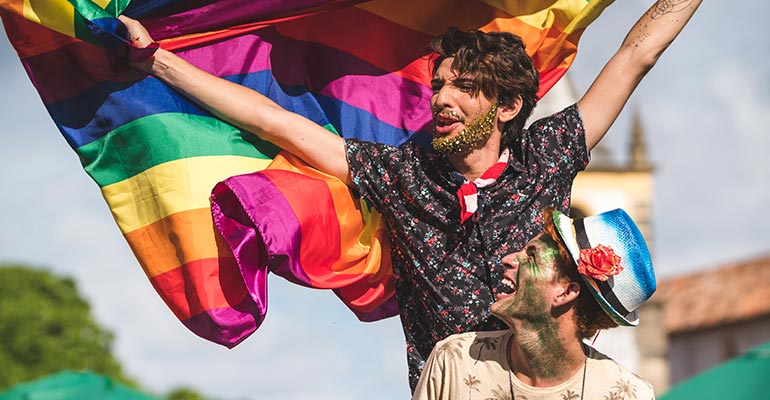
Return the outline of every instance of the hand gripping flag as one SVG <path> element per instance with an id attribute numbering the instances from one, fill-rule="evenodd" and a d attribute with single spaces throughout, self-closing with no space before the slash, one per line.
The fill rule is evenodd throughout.
<path id="1" fill-rule="evenodd" d="M 166 0 L 0 0 L 0 11 L 6 31 L 50 115 L 101 191 L 120 229 L 154 288 L 181 322 L 199 336 L 232 348 L 259 327 L 267 310 L 266 278 L 269 271 L 304 286 L 333 290 L 361 321 L 376 320 L 397 314 L 388 242 L 379 214 L 354 197 L 343 183 L 310 168 L 276 147 L 215 118 L 157 80 L 129 69 L 121 59 L 142 54 L 128 45 L 116 15 L 124 14 L 142 21 L 159 44 L 213 74 L 260 91 L 285 108 L 298 113 L 343 136 L 398 145 L 410 140 L 427 143 L 429 129 L 430 65 L 424 51 L 432 37 L 450 27 L 511 31 L 522 37 L 541 75 L 540 96 L 554 85 L 572 63 L 580 34 L 613 0 L 407 0 L 344 1 L 340 0 L 256 1 L 242 0 L 198 1 Z M 261 184 L 242 188 L 236 175 L 255 173 Z M 259 200 L 244 207 L 238 197 L 245 192 Z"/>

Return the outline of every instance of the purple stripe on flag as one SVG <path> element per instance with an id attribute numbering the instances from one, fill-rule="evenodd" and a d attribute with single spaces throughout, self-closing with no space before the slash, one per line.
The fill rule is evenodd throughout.
<path id="1" fill-rule="evenodd" d="M 399 315 L 398 302 L 396 296 L 390 296 L 385 302 L 369 313 L 364 313 L 350 308 L 356 315 L 359 320 L 363 322 L 372 322 Z"/>
<path id="2" fill-rule="evenodd" d="M 418 131 L 427 124 L 426 116 L 430 116 L 429 103 L 432 93 L 428 86 L 388 72 L 349 54 L 328 46 L 295 40 L 279 34 L 271 28 L 262 30 L 257 35 L 245 35 L 205 47 L 179 53 L 195 65 L 203 66 L 216 75 L 225 76 L 250 73 L 272 69 L 272 65 L 291 65 L 295 68 L 284 68 L 272 71 L 275 78 L 281 85 L 288 87 L 304 87 L 313 93 L 319 93 L 344 102 L 371 114 L 384 123 L 411 131 Z M 248 61 L 239 65 L 222 58 L 220 54 L 245 54 L 254 54 L 244 59 Z M 308 54 L 314 54 L 314 63 L 305 62 Z"/>
<path id="3" fill-rule="evenodd" d="M 301 227 L 290 205 L 281 192 L 270 179 L 259 173 L 248 174 L 248 179 L 239 179 L 239 176 L 232 177 L 216 185 L 212 193 L 212 212 L 217 229 L 233 251 L 248 290 L 257 303 L 266 305 L 266 282 L 268 270 L 273 272 L 296 284 L 311 287 L 311 283 L 302 266 L 299 253 L 301 237 Z M 257 212 L 261 209 L 272 209 L 262 219 L 256 221 L 252 216 L 266 214 Z M 245 266 L 260 266 L 257 268 L 245 268 Z M 248 181 L 249 185 L 244 185 L 243 181 Z M 265 245 L 269 247 L 266 252 Z"/>
<path id="4" fill-rule="evenodd" d="M 229 348 L 234 347 L 253 333 L 263 322 L 266 310 L 258 306 L 247 297 L 242 302 L 232 308 L 213 309 L 197 315 L 182 322 L 187 328 L 197 335 L 208 340 L 224 345 Z"/>
<path id="5" fill-rule="evenodd" d="M 364 0 L 262 0 L 258 1 L 248 0 L 222 0 L 203 6 L 158 19 L 143 21 L 146 27 L 156 40 L 181 36 L 187 34 L 213 30 L 282 17 L 307 14 L 314 8 L 322 6 L 331 7 L 338 7 L 360 3 Z"/>
<path id="6" fill-rule="evenodd" d="M 392 74 L 382 75 L 383 76 L 350 75 L 332 82 L 325 88 L 321 90 L 321 94 L 337 99 L 341 99 L 350 106 L 367 111 L 381 121 L 399 128 L 414 132 L 422 130 L 431 120 L 430 101 L 432 92 L 428 87 Z M 386 101 L 372 101 L 372 99 L 389 99 Z"/>

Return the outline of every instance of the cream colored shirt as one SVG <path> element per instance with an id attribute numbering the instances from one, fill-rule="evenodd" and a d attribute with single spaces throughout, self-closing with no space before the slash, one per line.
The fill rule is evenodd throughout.
<path id="1" fill-rule="evenodd" d="M 574 376 L 559 385 L 548 388 L 539 388 L 527 385 L 518 380 L 514 374 L 509 374 L 510 368 L 508 364 L 507 349 L 508 340 L 513 331 L 509 331 L 471 332 L 451 336 L 437 343 L 425 366 L 415 391 L 413 400 L 457 400 L 464 399 L 495 400 L 510 400 L 514 398 L 511 393 L 512 387 L 516 400 L 580 400 L 583 383 L 583 369 L 579 370 Z M 588 346 L 589 353 L 586 365 L 585 385 L 583 398 L 587 400 L 599 399 L 620 400 L 647 400 L 654 399 L 654 393 L 651 385 L 618 363 Z"/>

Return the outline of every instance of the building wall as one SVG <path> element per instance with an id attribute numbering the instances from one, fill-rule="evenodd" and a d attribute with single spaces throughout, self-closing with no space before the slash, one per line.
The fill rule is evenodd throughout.
<path id="1" fill-rule="evenodd" d="M 651 383 L 657 398 L 670 389 L 671 384 L 669 363 L 667 358 L 669 349 L 669 343 L 664 321 L 664 305 L 653 297 L 639 308 L 640 325 L 635 328 L 635 337 L 640 356 L 638 374 Z"/>
<path id="2" fill-rule="evenodd" d="M 770 340 L 770 315 L 760 319 L 733 325 L 696 332 L 677 334 L 672 334 L 669 339 L 668 359 L 671 371 L 672 385 L 677 383 L 709 368 L 726 361 L 754 347 Z"/>
<path id="3" fill-rule="evenodd" d="M 594 169 L 589 169 L 578 174 L 572 188 L 572 211 L 584 215 L 593 215 L 617 208 L 623 208 L 638 225 L 652 253 L 653 234 L 652 226 L 653 176 L 650 169 L 636 170 L 618 168 Z M 638 374 L 652 384 L 657 395 L 666 392 L 670 386 L 669 371 L 666 358 L 667 350 L 666 334 L 663 323 L 661 305 L 650 301 L 639 309 L 641 325 L 634 328 L 616 328 L 601 332 L 597 340 L 595 347 Z"/>
<path id="4" fill-rule="evenodd" d="M 651 226 L 653 190 L 653 177 L 650 171 L 630 171 L 626 170 L 608 171 L 599 171 L 587 170 L 578 174 L 572 188 L 572 207 L 578 209 L 588 215 L 592 215 L 617 208 L 623 208 L 637 224 L 645 238 L 652 253 L 653 235 Z"/>

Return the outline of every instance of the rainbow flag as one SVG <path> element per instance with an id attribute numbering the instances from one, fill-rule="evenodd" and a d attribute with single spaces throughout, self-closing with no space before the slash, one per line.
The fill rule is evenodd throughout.
<path id="1" fill-rule="evenodd" d="M 126 67 L 121 58 L 143 55 L 124 40 L 122 24 L 114 17 L 124 14 L 142 21 L 159 44 L 218 76 L 254 88 L 288 109 L 301 114 L 343 136 L 400 145 L 409 139 L 428 144 L 430 66 L 425 51 L 431 38 L 451 25 L 464 29 L 512 31 L 522 37 L 541 74 L 540 96 L 553 86 L 573 62 L 580 33 L 612 0 L 505 1 L 501 0 L 395 0 L 356 1 L 330 0 L 260 1 L 238 0 L 204 1 L 157 0 L 0 0 L 0 16 L 10 39 L 50 115 L 101 191 L 118 225 L 154 288 L 181 322 L 195 334 L 232 348 L 259 327 L 267 310 L 266 276 L 270 271 L 300 285 L 333 290 L 361 320 L 370 321 L 397 314 L 387 238 L 378 213 L 354 197 L 342 183 L 309 168 L 274 146 L 217 119 L 156 80 Z M 262 182 L 258 187 L 238 188 L 238 175 L 255 173 Z M 248 191 L 262 204 L 243 207 L 237 196 Z"/>

